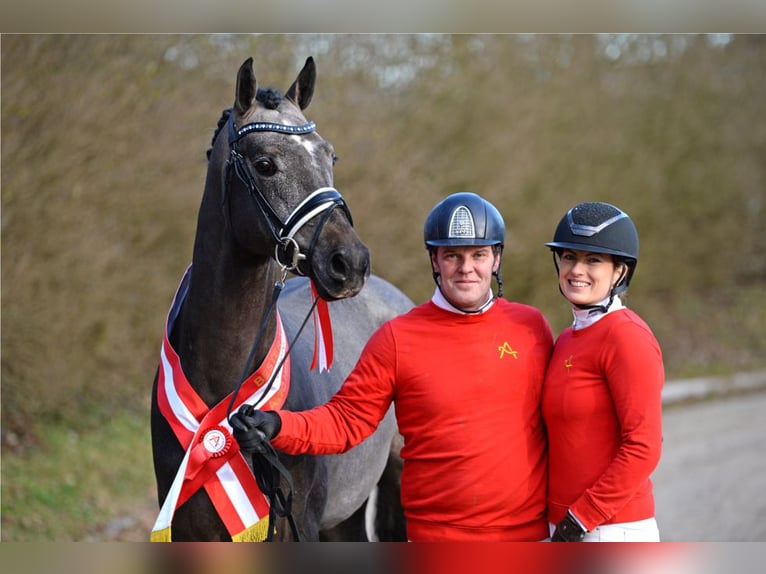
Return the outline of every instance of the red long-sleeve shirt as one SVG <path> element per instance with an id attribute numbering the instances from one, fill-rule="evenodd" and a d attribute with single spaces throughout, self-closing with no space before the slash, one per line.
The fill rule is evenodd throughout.
<path id="1" fill-rule="evenodd" d="M 590 326 L 579 330 L 565 329 L 557 339 L 546 377 L 543 393 L 543 412 L 548 434 L 549 460 L 548 512 L 551 523 L 557 523 L 569 508 L 589 531 L 601 524 L 630 522 L 654 517 L 654 498 L 650 476 L 659 462 L 662 438 L 661 421 L 661 392 L 664 381 L 664 371 L 661 350 L 651 330 L 637 314 L 626 308 L 608 314 Z"/>
<path id="2" fill-rule="evenodd" d="M 455 314 L 440 308 L 430 301 L 384 324 L 368 342 L 358 362 L 342 387 L 328 403 L 305 412 L 279 411 L 283 427 L 271 443 L 283 452 L 323 454 L 345 452 L 371 434 L 394 400 L 399 430 L 404 437 L 401 497 L 407 521 L 408 537 L 413 540 L 543 540 L 548 534 L 545 512 L 546 448 L 540 407 L 542 382 L 552 347 L 552 332 L 539 310 L 499 298 L 487 312 L 474 315 Z"/>

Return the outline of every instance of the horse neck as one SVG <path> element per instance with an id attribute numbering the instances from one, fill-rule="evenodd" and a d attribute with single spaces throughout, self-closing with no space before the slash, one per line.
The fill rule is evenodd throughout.
<path id="1" fill-rule="evenodd" d="M 251 374 L 264 359 L 276 334 L 276 308 L 267 316 L 273 298 L 277 273 L 276 263 L 270 258 L 255 260 L 251 257 L 246 258 L 226 246 L 227 240 L 222 237 L 216 241 L 207 236 L 202 240 L 198 229 L 192 264 L 192 274 L 188 294 L 173 331 L 173 342 L 179 355 L 185 375 L 202 399 L 211 406 L 226 397 L 237 385 L 264 319 L 266 323 L 261 341 L 246 372 Z M 217 243 L 220 248 L 211 252 L 209 248 Z"/>

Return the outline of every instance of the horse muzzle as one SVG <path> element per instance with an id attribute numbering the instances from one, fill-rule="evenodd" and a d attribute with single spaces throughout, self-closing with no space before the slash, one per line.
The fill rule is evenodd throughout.
<path id="1" fill-rule="evenodd" d="M 364 286 L 370 274 L 370 260 L 369 249 L 357 238 L 354 242 L 337 245 L 329 250 L 326 254 L 320 249 L 314 252 L 314 256 L 311 262 L 311 270 L 310 277 L 314 280 L 319 296 L 329 301 L 352 297 L 358 294 Z"/>

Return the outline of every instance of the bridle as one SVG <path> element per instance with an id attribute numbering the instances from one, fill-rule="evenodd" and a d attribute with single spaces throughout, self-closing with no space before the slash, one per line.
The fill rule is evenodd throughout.
<path id="1" fill-rule="evenodd" d="M 227 124 L 230 153 L 227 163 L 226 186 L 224 197 L 228 197 L 232 173 L 236 174 L 241 183 L 246 187 L 251 197 L 264 217 L 275 245 L 275 259 L 281 269 L 280 277 L 276 281 L 270 304 L 262 320 L 239 382 L 234 392 L 227 413 L 228 420 L 238 391 L 248 374 L 248 369 L 254 358 L 269 319 L 274 311 L 288 272 L 304 275 L 298 267 L 300 261 L 307 260 L 311 270 L 311 259 L 317 239 L 327 219 L 334 208 L 340 207 L 353 227 L 353 222 L 349 208 L 339 192 L 333 187 L 322 187 L 309 194 L 290 214 L 284 223 L 260 190 L 244 156 L 238 149 L 239 142 L 247 135 L 254 132 L 273 132 L 291 135 L 303 135 L 314 132 L 316 126 L 313 121 L 302 125 L 296 126 L 267 122 L 253 122 L 236 129 L 232 114 L 229 114 Z M 322 215 L 308 248 L 308 254 L 301 253 L 295 235 L 304 225 L 318 215 Z M 297 339 L 318 302 L 316 298 L 295 337 Z M 274 382 L 273 374 L 263 395 L 267 395 L 268 389 Z M 282 262 L 280 254 L 290 256 L 287 263 Z M 292 345 L 290 345 L 283 361 L 289 356 Z M 274 374 L 281 368 L 281 364 L 275 369 Z"/>
<path id="2" fill-rule="evenodd" d="M 321 187 L 310 194 L 282 221 L 259 188 L 245 157 L 239 150 L 239 141 L 252 132 L 272 132 L 291 135 L 305 135 L 315 131 L 315 123 L 311 122 L 298 126 L 266 122 L 253 122 L 236 129 L 232 114 L 227 121 L 230 152 L 227 164 L 225 199 L 229 196 L 232 172 L 240 180 L 263 216 L 275 245 L 274 257 L 281 270 L 281 277 L 277 280 L 270 304 L 259 328 L 239 382 L 232 394 L 226 417 L 230 420 L 232 409 L 239 390 L 247 375 L 263 335 L 270 316 L 274 311 L 288 272 L 304 275 L 299 268 L 299 263 L 306 259 L 311 270 L 314 248 L 323 227 L 334 208 L 340 207 L 348 220 L 349 224 L 353 226 L 350 210 L 340 193 L 334 187 Z M 273 447 L 267 441 L 260 453 L 252 452 L 253 471 L 259 486 L 270 502 L 269 526 L 267 540 L 271 540 L 274 533 L 273 523 L 276 516 L 286 516 L 295 541 L 299 540 L 298 530 L 291 512 L 293 483 L 290 473 L 279 460 Z M 320 216 L 306 254 L 302 253 L 295 237 L 300 229 L 316 216 Z M 292 349 L 291 343 L 281 362 L 277 365 L 261 396 L 266 396 L 284 362 L 289 356 Z M 293 343 L 301 334 L 319 299 L 315 299 L 307 315 L 297 332 Z M 287 494 L 283 493 L 279 485 L 281 476 L 287 484 Z M 256 405 L 241 405 L 247 409 L 254 409 Z"/>
<path id="3" fill-rule="evenodd" d="M 281 219 L 260 190 L 249 166 L 249 162 L 239 150 L 239 143 L 247 135 L 254 132 L 272 132 L 290 135 L 304 135 L 314 132 L 316 126 L 313 121 L 302 125 L 296 126 L 267 122 L 251 122 L 237 129 L 234 124 L 233 113 L 228 118 L 227 126 L 230 151 L 227 167 L 226 186 L 223 196 L 227 198 L 233 172 L 247 190 L 263 216 L 275 245 L 275 259 L 282 269 L 284 274 L 289 271 L 301 275 L 305 274 L 299 270 L 299 262 L 306 259 L 310 266 L 314 248 L 322 228 L 333 209 L 339 206 L 353 227 L 353 222 L 349 208 L 340 193 L 334 187 L 322 187 L 309 194 L 290 214 L 285 221 Z M 295 237 L 300 229 L 311 220 L 321 215 L 306 254 L 302 253 Z"/>

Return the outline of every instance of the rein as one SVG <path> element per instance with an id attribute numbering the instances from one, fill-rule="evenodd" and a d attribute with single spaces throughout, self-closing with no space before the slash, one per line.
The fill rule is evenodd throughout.
<path id="1" fill-rule="evenodd" d="M 327 219 L 334 208 L 340 207 L 352 226 L 353 222 L 349 208 L 340 193 L 332 187 L 323 187 L 314 191 L 301 202 L 283 222 L 260 190 L 244 155 L 239 152 L 238 145 L 242 138 L 253 132 L 273 132 L 292 135 L 304 135 L 315 131 L 315 122 L 310 122 L 300 126 L 261 122 L 247 124 L 236 130 L 231 114 L 227 120 L 230 152 L 227 168 L 225 197 L 234 173 L 247 190 L 264 217 L 275 245 L 274 258 L 281 269 L 281 277 L 276 281 L 270 303 L 259 328 L 238 383 L 231 397 L 226 416 L 229 420 L 237 396 L 242 385 L 249 375 L 249 367 L 261 342 L 266 326 L 275 309 L 288 272 L 304 275 L 297 267 L 302 260 L 307 260 L 310 269 L 314 247 Z M 279 460 L 276 452 L 268 441 L 264 441 L 264 448 L 262 453 L 252 452 L 252 464 L 253 472 L 260 489 L 269 500 L 269 524 L 267 542 L 273 539 L 275 516 L 287 517 L 295 542 L 299 540 L 299 533 L 291 511 L 293 484 L 290 473 Z M 313 303 L 284 356 L 271 375 L 261 397 L 266 397 L 285 360 L 289 357 L 293 344 L 297 341 L 318 303 L 318 297 Z M 301 253 L 295 236 L 301 228 L 314 218 L 321 215 L 310 243 L 307 254 Z M 287 494 L 283 493 L 279 486 L 281 474 L 287 484 Z M 248 409 L 255 409 L 255 405 L 245 405 Z M 287 262 L 283 262 L 281 255 L 285 256 Z"/>
<path id="2" fill-rule="evenodd" d="M 298 530 L 292 514 L 292 501 L 293 483 L 291 474 L 279 460 L 275 450 L 268 441 L 264 441 L 262 453 L 252 452 L 251 457 L 253 473 L 260 489 L 269 501 L 269 525 L 266 541 L 272 541 L 274 532 L 273 524 L 275 516 L 286 517 L 290 526 L 294 541 L 300 541 Z M 266 325 L 276 306 L 277 301 L 283 287 L 288 268 L 283 267 L 282 275 L 276 283 L 269 307 L 261 323 L 238 383 L 233 392 L 227 410 L 226 419 L 229 420 L 238 394 L 249 373 L 249 367 L 262 338 Z M 275 367 L 261 396 L 261 400 L 266 398 L 275 381 L 276 374 L 279 373 L 284 363 L 291 353 L 293 344 L 297 341 L 317 305 L 318 299 L 315 299 L 300 327 L 281 360 Z M 287 494 L 283 493 L 279 486 L 281 474 L 287 484 Z M 250 405 L 241 405 L 253 411 L 257 403 Z"/>

